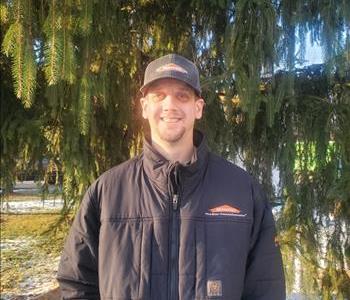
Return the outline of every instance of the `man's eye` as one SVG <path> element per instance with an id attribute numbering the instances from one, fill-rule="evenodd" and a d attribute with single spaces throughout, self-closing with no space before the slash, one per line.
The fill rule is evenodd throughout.
<path id="1" fill-rule="evenodd" d="M 151 100 L 154 102 L 158 102 L 163 100 L 165 96 L 163 95 L 165 94 L 159 93 L 152 93 L 150 96 Z"/>
<path id="2" fill-rule="evenodd" d="M 189 100 L 190 98 L 189 94 L 184 92 L 181 92 L 180 94 L 179 92 L 177 96 L 180 101 L 185 102 Z"/>

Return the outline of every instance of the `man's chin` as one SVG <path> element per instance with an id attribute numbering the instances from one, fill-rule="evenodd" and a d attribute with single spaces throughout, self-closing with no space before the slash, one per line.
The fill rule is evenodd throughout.
<path id="1" fill-rule="evenodd" d="M 166 132 L 161 132 L 159 135 L 160 139 L 165 142 L 170 143 L 176 143 L 182 140 L 184 136 L 185 132 L 183 129 L 182 131 L 176 132 L 172 131 Z"/>

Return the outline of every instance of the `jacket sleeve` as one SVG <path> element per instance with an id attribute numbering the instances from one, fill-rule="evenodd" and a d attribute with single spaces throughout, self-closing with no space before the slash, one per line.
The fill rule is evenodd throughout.
<path id="1" fill-rule="evenodd" d="M 64 247 L 59 265 L 57 277 L 60 286 L 62 299 L 99 299 L 98 272 L 98 245 L 100 221 L 99 220 L 99 211 L 94 192 L 93 186 L 91 186 L 86 193 L 71 228 Z"/>
<path id="2" fill-rule="evenodd" d="M 279 247 L 276 241 L 276 233 L 275 224 L 270 205 L 260 187 L 258 183 L 254 182 L 252 189 L 254 204 L 254 221 L 251 238 L 250 251 L 248 257 L 243 295 L 241 300 L 286 300 L 285 287 L 285 282 L 281 255 Z"/>

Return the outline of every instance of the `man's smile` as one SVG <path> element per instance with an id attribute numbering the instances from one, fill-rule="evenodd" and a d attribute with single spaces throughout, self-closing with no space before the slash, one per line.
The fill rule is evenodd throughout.
<path id="1" fill-rule="evenodd" d="M 178 117 L 163 117 L 159 118 L 162 119 L 160 120 L 166 123 L 176 123 L 180 121 L 181 121 L 182 118 Z"/>

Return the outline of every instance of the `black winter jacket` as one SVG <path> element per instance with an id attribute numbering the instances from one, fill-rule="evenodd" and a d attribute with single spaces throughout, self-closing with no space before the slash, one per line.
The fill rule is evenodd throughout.
<path id="1" fill-rule="evenodd" d="M 113 299 L 117 300 L 136 299 L 172 299 L 190 300 L 195 299 L 256 300 L 285 300 L 285 285 L 280 250 L 274 241 L 275 227 L 271 209 L 259 186 L 246 172 L 227 161 L 209 152 L 201 132 L 195 132 L 195 143 L 198 153 L 190 165 L 184 166 L 167 161 L 146 142 L 142 154 L 107 171 L 90 186 L 82 202 L 67 239 L 58 270 L 58 279 L 64 299 Z"/>

